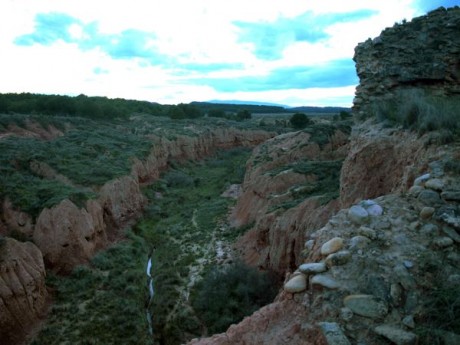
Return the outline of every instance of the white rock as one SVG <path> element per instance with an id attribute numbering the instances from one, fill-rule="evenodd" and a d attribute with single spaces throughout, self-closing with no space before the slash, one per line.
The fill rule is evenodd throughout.
<path id="1" fill-rule="evenodd" d="M 312 285 L 318 285 L 331 289 L 336 289 L 340 287 L 340 285 L 336 280 L 329 276 L 324 274 L 319 274 L 312 277 L 311 282 Z"/>
<path id="2" fill-rule="evenodd" d="M 323 262 L 319 262 L 321 263 L 306 263 L 299 266 L 299 271 L 305 274 L 319 273 L 324 272 L 327 270 L 326 264 Z"/>
<path id="3" fill-rule="evenodd" d="M 344 305 L 350 309 L 355 313 L 362 316 L 372 318 L 380 318 L 384 316 L 388 313 L 388 308 L 386 304 L 382 301 L 377 300 L 373 295 L 368 295 L 362 294 L 360 295 L 350 295 L 344 298 Z"/>
<path id="4" fill-rule="evenodd" d="M 366 209 L 361 206 L 356 205 L 351 207 L 350 208 L 348 212 L 348 218 L 353 222 L 358 224 L 362 224 L 366 222 L 367 222 L 369 215 Z"/>
<path id="5" fill-rule="evenodd" d="M 392 325 L 381 325 L 374 328 L 374 332 L 388 339 L 397 345 L 415 345 L 417 340 L 415 333 L 405 331 L 399 328 Z"/>
<path id="6" fill-rule="evenodd" d="M 298 274 L 292 278 L 284 285 L 284 289 L 286 292 L 293 293 L 301 292 L 305 290 L 306 290 L 307 286 L 306 276 L 303 274 Z"/>
<path id="7" fill-rule="evenodd" d="M 383 213 L 383 209 L 380 205 L 376 204 L 374 204 L 367 208 L 366 210 L 370 216 L 381 216 Z"/>
<path id="8" fill-rule="evenodd" d="M 343 246 L 343 239 L 339 237 L 335 237 L 323 244 L 321 248 L 321 254 L 324 255 L 328 255 L 332 253 L 336 252 L 342 248 Z"/>
<path id="9" fill-rule="evenodd" d="M 431 175 L 428 173 L 419 177 L 414 180 L 414 186 L 422 186 L 429 178 L 430 180 Z"/>

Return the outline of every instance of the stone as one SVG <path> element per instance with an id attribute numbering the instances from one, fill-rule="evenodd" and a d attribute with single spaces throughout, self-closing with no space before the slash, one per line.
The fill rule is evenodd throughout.
<path id="1" fill-rule="evenodd" d="M 424 219 L 426 220 L 431 218 L 435 211 L 436 210 L 432 207 L 430 207 L 426 206 L 425 208 L 424 206 L 420 212 L 420 218 Z"/>
<path id="2" fill-rule="evenodd" d="M 443 236 L 445 237 L 438 237 L 433 240 L 433 245 L 436 247 L 441 248 L 445 248 L 453 245 L 454 242 L 452 238 Z"/>
<path id="3" fill-rule="evenodd" d="M 444 183 L 442 179 L 438 179 L 437 178 L 433 179 L 429 179 L 425 184 L 425 188 L 431 189 L 437 191 L 442 191 L 443 187 L 444 187 Z"/>
<path id="4" fill-rule="evenodd" d="M 386 338 L 392 342 L 397 345 L 415 345 L 417 340 L 415 333 L 405 331 L 393 325 L 387 325 L 383 324 L 385 325 L 380 325 L 374 328 L 374 332 Z"/>
<path id="5" fill-rule="evenodd" d="M 439 193 L 435 191 L 428 189 L 424 189 L 426 190 L 421 191 L 417 198 L 420 201 L 424 204 L 429 206 L 432 205 L 436 205 L 442 203 L 442 199 L 440 197 Z"/>
<path id="6" fill-rule="evenodd" d="M 373 205 L 372 205 L 367 208 L 366 209 L 369 215 L 373 217 L 380 216 L 383 214 L 383 209 L 380 205 L 376 204 L 375 204 Z"/>
<path id="7" fill-rule="evenodd" d="M 313 276 L 311 279 L 311 284 L 314 285 L 319 285 L 329 289 L 338 289 L 340 286 L 339 282 L 338 282 L 333 278 L 328 275 L 324 274 L 320 274 Z"/>
<path id="8" fill-rule="evenodd" d="M 293 293 L 297 293 L 306 290 L 307 286 L 306 276 L 303 274 L 298 274 L 292 278 L 284 285 L 284 289 L 286 292 Z"/>
<path id="9" fill-rule="evenodd" d="M 441 220 L 450 226 L 456 229 L 459 229 L 460 231 L 460 216 L 452 215 L 446 213 L 442 213 L 439 217 L 440 221 Z"/>
<path id="10" fill-rule="evenodd" d="M 458 243 L 460 243 L 460 236 L 457 232 L 457 231 L 447 226 L 443 226 L 442 229 L 443 232 L 454 241 Z"/>
<path id="11" fill-rule="evenodd" d="M 415 323 L 413 315 L 407 315 L 402 319 L 402 323 L 407 327 L 413 329 L 415 328 Z"/>
<path id="12" fill-rule="evenodd" d="M 343 239 L 340 237 L 335 237 L 323 244 L 321 248 L 321 254 L 324 255 L 328 255 L 332 253 L 336 252 L 342 248 L 344 243 L 343 244 Z"/>
<path id="13" fill-rule="evenodd" d="M 397 307 L 401 305 L 402 304 L 403 296 L 403 289 L 401 285 L 397 283 L 393 283 L 390 287 L 390 295 L 391 303 L 395 306 Z"/>
<path id="14" fill-rule="evenodd" d="M 353 313 L 351 309 L 346 307 L 344 307 L 340 309 L 340 318 L 345 321 L 351 321 L 353 317 Z"/>
<path id="15" fill-rule="evenodd" d="M 359 295 L 350 295 L 344 298 L 344 305 L 350 309 L 356 314 L 369 318 L 376 319 L 384 317 L 388 312 L 388 307 L 385 302 L 377 299 L 372 295 L 361 294 Z"/>
<path id="16" fill-rule="evenodd" d="M 355 205 L 351 207 L 350 208 L 348 212 L 348 217 L 353 223 L 358 224 L 363 224 L 367 222 L 369 218 L 369 215 L 366 209 L 361 206 Z"/>
<path id="17" fill-rule="evenodd" d="M 351 344 L 347 338 L 338 324 L 334 322 L 319 322 L 318 324 L 322 332 L 322 333 L 326 339 L 328 345 L 351 345 Z"/>
<path id="18" fill-rule="evenodd" d="M 305 249 L 310 250 L 308 251 L 312 250 L 315 241 L 313 240 L 309 240 L 305 242 Z"/>
<path id="19" fill-rule="evenodd" d="M 420 230 L 420 233 L 426 236 L 430 236 L 430 237 L 438 235 L 439 231 L 439 227 L 435 224 L 429 223 L 424 225 L 423 225 Z"/>
<path id="20" fill-rule="evenodd" d="M 326 257 L 325 262 L 328 267 L 337 266 L 343 265 L 349 262 L 351 258 L 351 254 L 348 250 L 344 250 L 328 255 L 327 258 Z"/>
<path id="21" fill-rule="evenodd" d="M 420 176 L 415 179 L 413 185 L 416 186 L 420 186 L 424 185 L 425 182 L 430 179 L 431 175 L 428 173 L 425 174 Z"/>
<path id="22" fill-rule="evenodd" d="M 420 194 L 420 192 L 424 190 L 424 187 L 417 185 L 411 187 L 408 192 L 409 196 L 416 197 Z"/>
<path id="23" fill-rule="evenodd" d="M 325 272 L 327 269 L 326 264 L 323 262 L 319 262 L 321 263 L 306 263 L 299 266 L 299 271 L 305 274 L 309 274 L 320 273 Z"/>
<path id="24" fill-rule="evenodd" d="M 394 275 L 395 277 L 404 288 L 404 289 L 409 290 L 414 289 L 416 286 L 416 281 L 404 265 L 405 264 L 396 264 L 394 268 L 393 269 Z"/>
<path id="25" fill-rule="evenodd" d="M 376 231 L 368 227 L 362 226 L 358 229 L 357 234 L 358 232 L 358 234 L 366 237 L 373 240 L 377 238 L 377 234 Z"/>
<path id="26" fill-rule="evenodd" d="M 460 191 L 445 191 L 441 193 L 441 198 L 447 201 L 455 201 L 459 202 L 460 200 Z"/>
<path id="27" fill-rule="evenodd" d="M 351 250 L 362 249 L 367 247 L 371 241 L 368 237 L 359 235 L 357 236 L 355 236 L 350 239 L 350 248 Z"/>
<path id="28" fill-rule="evenodd" d="M 410 269 L 414 267 L 414 263 L 412 261 L 408 260 L 404 260 L 403 263 L 404 267 L 408 269 Z"/>

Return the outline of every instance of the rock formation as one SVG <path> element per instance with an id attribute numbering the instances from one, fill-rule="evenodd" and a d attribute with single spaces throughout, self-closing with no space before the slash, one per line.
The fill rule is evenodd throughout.
<path id="1" fill-rule="evenodd" d="M 425 90 L 431 94 L 445 96 L 460 96 L 460 63 L 458 59 L 460 52 L 460 7 L 454 7 L 449 9 L 440 8 L 406 23 L 396 25 L 383 31 L 380 36 L 361 43 L 355 48 L 354 60 L 360 81 L 354 101 L 354 113 L 369 114 L 374 104 L 380 100 L 388 100 L 395 97 L 395 92 L 402 89 L 415 88 L 419 90 Z"/>
<path id="2" fill-rule="evenodd" d="M 40 249 L 45 263 L 47 267 L 58 272 L 70 272 L 73 267 L 79 264 L 87 262 L 93 255 L 96 249 L 100 248 L 106 239 L 105 228 L 101 225 L 101 221 L 98 217 L 102 216 L 102 208 L 97 209 L 95 203 L 90 203 L 90 209 L 99 211 L 92 214 L 84 208 L 79 208 L 69 200 L 65 200 L 50 209 L 46 209 L 41 212 L 38 218 L 35 226 L 33 238 L 34 242 Z M 96 215 L 95 220 L 92 215 Z"/>
<path id="3" fill-rule="evenodd" d="M 45 285 L 45 268 L 40 250 L 33 244 L 29 242 L 22 243 L 10 238 L 0 238 L 0 339 L 2 344 L 18 344 L 24 341 L 28 334 L 33 328 L 45 312 L 47 292 Z"/>
<path id="4" fill-rule="evenodd" d="M 257 147 L 247 164 L 247 169 L 243 185 L 243 191 L 232 213 L 231 221 L 235 227 L 254 225 L 239 240 L 236 246 L 247 263 L 265 269 L 269 269 L 281 274 L 300 263 L 306 233 L 324 225 L 332 214 L 338 210 L 338 202 L 324 199 L 326 193 L 331 191 L 321 190 L 318 184 L 319 175 L 337 176 L 330 181 L 337 186 L 336 194 L 338 197 L 338 182 L 341 163 L 347 153 L 348 133 L 332 126 L 327 128 L 319 124 L 314 130 L 317 134 L 323 131 L 323 141 L 319 142 L 311 133 L 300 131 L 280 135 Z"/>

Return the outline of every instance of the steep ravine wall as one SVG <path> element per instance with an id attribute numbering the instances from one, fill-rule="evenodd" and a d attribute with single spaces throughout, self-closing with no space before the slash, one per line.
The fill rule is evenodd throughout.
<path id="1" fill-rule="evenodd" d="M 2 223 L 0 229 L 6 236 L 11 230 L 33 239 L 33 243 L 21 243 L 9 238 L 5 238 L 6 244 L 2 243 L 0 263 L 0 340 L 8 340 L 8 344 L 17 344 L 23 341 L 26 334 L 32 329 L 44 312 L 47 293 L 44 283 L 45 267 L 59 273 L 69 272 L 76 265 L 86 263 L 99 250 L 111 242 L 123 236 L 118 230 L 136 220 L 141 213 L 147 201 L 141 192 L 140 184 L 151 182 L 158 178 L 161 172 L 167 169 L 171 161 L 196 160 L 207 156 L 218 150 L 241 146 L 251 147 L 270 138 L 274 134 L 263 131 L 248 131 L 230 128 L 224 129 L 210 130 L 195 136 L 180 136 L 170 140 L 158 137 L 152 137 L 153 144 L 151 152 L 145 161 L 134 159 L 131 174 L 108 182 L 99 189 L 97 199 L 87 201 L 85 207 L 79 208 L 69 200 L 64 200 L 52 208 L 43 210 L 34 223 L 29 215 L 14 208 L 8 200 L 3 201 Z"/>
<path id="2" fill-rule="evenodd" d="M 248 163 L 244 182 L 242 187 L 243 191 L 231 215 L 231 221 L 235 227 L 252 226 L 238 241 L 236 246 L 244 260 L 250 265 L 271 270 L 282 275 L 286 271 L 300 263 L 306 233 L 310 230 L 320 227 L 338 210 L 338 200 L 322 201 L 320 192 L 310 197 L 298 197 L 304 193 L 308 194 L 308 189 L 313 189 L 321 175 L 337 175 L 337 190 L 341 161 L 345 158 L 348 147 L 348 133 L 330 125 L 325 133 L 325 142 L 319 144 L 311 133 L 300 131 L 280 135 L 267 141 L 255 149 Z M 325 129 L 319 125 L 312 130 L 317 133 Z M 335 162 L 332 169 L 324 170 L 331 162 Z M 298 200 L 296 206 L 288 205 L 294 200 Z"/>

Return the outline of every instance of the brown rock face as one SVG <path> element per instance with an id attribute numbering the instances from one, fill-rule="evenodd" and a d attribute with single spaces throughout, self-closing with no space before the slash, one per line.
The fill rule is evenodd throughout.
<path id="1" fill-rule="evenodd" d="M 137 218 L 141 213 L 147 201 L 141 192 L 137 179 L 131 176 L 125 176 L 106 183 L 99 192 L 100 196 L 98 200 L 103 209 L 104 215 L 104 222 L 111 228 L 120 228 L 130 220 Z"/>
<path id="2" fill-rule="evenodd" d="M 332 201 L 325 205 L 320 205 L 317 198 L 309 198 L 296 207 L 288 210 L 279 216 L 274 213 L 268 214 L 262 217 L 257 223 L 255 227 L 243 235 L 238 241 L 236 245 L 239 250 L 244 261 L 253 266 L 272 270 L 281 274 L 288 270 L 291 270 L 302 262 L 301 253 L 304 248 L 306 236 L 309 232 L 317 229 L 323 226 L 327 221 L 338 209 L 338 200 Z"/>
<path id="3" fill-rule="evenodd" d="M 376 197 L 393 192 L 404 191 L 410 188 L 415 178 L 423 173 L 428 167 L 428 162 L 435 160 L 437 155 L 442 154 L 441 150 L 425 146 L 426 138 L 418 138 L 417 134 L 405 131 L 396 131 L 392 129 L 384 129 L 380 126 L 365 123 L 356 127 L 351 137 L 349 153 L 343 164 L 340 180 L 340 199 L 342 207 L 348 207 L 352 204 L 363 199 Z"/>
<path id="4" fill-rule="evenodd" d="M 45 270 L 42 256 L 39 249 L 33 244 L 29 242 L 22 243 L 10 238 L 4 238 L 0 245 L 0 340 L 2 344 L 10 344 L 12 345 L 21 343 L 40 318 L 42 317 L 45 310 L 45 303 L 47 295 L 45 284 Z"/>
<path id="5" fill-rule="evenodd" d="M 240 238 L 236 245 L 245 261 L 251 265 L 266 269 L 270 269 L 281 274 L 299 264 L 301 259 L 300 254 L 303 248 L 306 233 L 324 225 L 328 218 L 337 210 L 338 202 L 322 202 L 321 192 L 311 195 L 315 188 L 321 189 L 319 179 L 336 174 L 337 196 L 338 194 L 338 177 L 342 160 L 345 156 L 348 141 L 345 133 L 332 127 L 328 129 L 327 142 L 314 142 L 313 134 L 303 131 L 284 134 L 269 140 L 255 149 L 253 155 L 249 161 L 243 185 L 243 191 L 232 214 L 232 224 L 237 227 L 254 223 L 253 227 Z M 332 161 L 333 168 L 329 167 Z"/>
<path id="6" fill-rule="evenodd" d="M 34 241 L 41 250 L 46 266 L 58 272 L 68 272 L 76 265 L 87 262 L 95 252 L 96 249 L 101 247 L 105 242 L 105 229 L 101 220 L 101 214 L 102 208 L 94 201 L 88 203 L 90 212 L 83 208 L 80 209 L 69 200 L 65 200 L 52 208 L 43 210 L 39 216 L 36 224 L 33 237 Z"/>
<path id="7" fill-rule="evenodd" d="M 300 345 L 328 345 L 318 328 L 306 323 L 304 319 L 308 311 L 302 304 L 292 299 L 283 298 L 283 300 L 275 302 L 262 308 L 236 325 L 232 325 L 225 333 L 215 335 L 209 338 L 192 340 L 188 345 L 233 345 L 237 344 L 266 345 L 277 345 L 281 344 Z"/>

